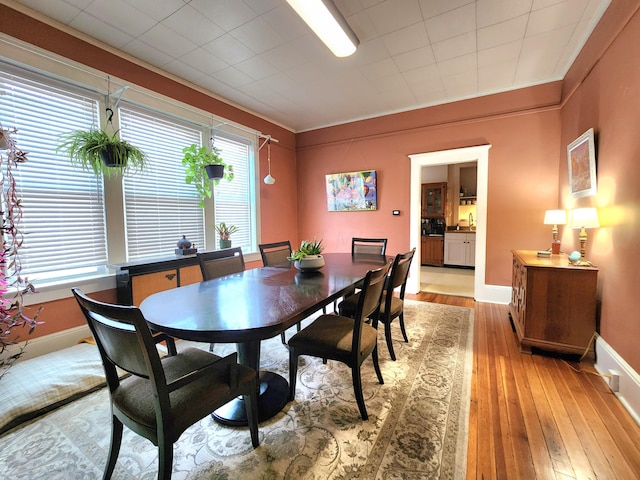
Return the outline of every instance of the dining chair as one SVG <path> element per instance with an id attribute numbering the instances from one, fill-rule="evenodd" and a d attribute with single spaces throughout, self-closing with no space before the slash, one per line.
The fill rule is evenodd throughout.
<path id="1" fill-rule="evenodd" d="M 235 247 L 207 252 L 196 253 L 202 275 L 204 281 L 236 273 L 239 273 L 245 270 L 245 265 L 241 247 Z M 210 342 L 209 351 L 212 352 L 215 344 Z"/>
<path id="2" fill-rule="evenodd" d="M 291 255 L 292 250 L 290 242 L 288 240 L 279 242 L 260 244 L 258 245 L 264 266 L 288 265 L 291 263 L 288 259 Z"/>
<path id="3" fill-rule="evenodd" d="M 290 241 L 285 241 L 263 244 L 259 244 L 259 248 L 263 263 L 263 266 L 282 266 L 286 265 L 290 267 L 291 263 L 288 257 L 290 257 L 292 252 Z M 285 334 L 283 331 L 280 335 L 282 344 L 287 345 Z M 297 324 L 297 331 L 301 331 L 301 325 L 299 321 Z"/>
<path id="4" fill-rule="evenodd" d="M 351 250 L 352 256 L 357 257 L 357 254 L 379 255 L 384 257 L 386 250 L 387 242 L 387 238 L 376 238 L 356 237 L 352 237 Z M 343 298 L 346 298 L 356 292 L 354 291 L 361 289 L 361 281 L 355 285 L 353 289 L 345 294 Z M 338 300 L 334 300 L 334 312 L 338 313 Z"/>
<path id="5" fill-rule="evenodd" d="M 384 282 L 390 267 L 390 262 L 383 267 L 368 271 L 364 279 L 354 318 L 333 314 L 322 315 L 290 338 L 288 343 L 290 355 L 289 364 L 290 386 L 289 399 L 294 400 L 299 355 L 307 355 L 342 362 L 351 368 L 354 391 L 361 418 L 366 421 L 368 417 L 362 390 L 361 367 L 364 360 L 371 354 L 375 371 L 380 384 L 384 384 L 378 361 L 377 346 L 377 332 L 375 327 L 364 322 L 366 318 L 375 317 L 379 311 Z"/>
<path id="6" fill-rule="evenodd" d="M 173 445 L 186 429 L 218 408 L 241 395 L 244 399 L 253 448 L 258 446 L 257 374 L 254 370 L 237 363 L 237 353 L 221 357 L 196 348 L 186 348 L 178 353 L 160 358 L 156 345 L 160 336 L 151 332 L 141 311 L 138 307 L 107 304 L 89 298 L 76 288 L 72 291 L 84 315 L 96 342 L 103 365 L 110 395 L 112 426 L 110 450 L 103 478 L 111 479 L 122 443 L 123 425 L 149 440 L 158 447 L 158 480 L 170 479 L 173 465 Z M 131 374 L 120 380 L 117 368 Z"/>
<path id="7" fill-rule="evenodd" d="M 404 341 L 408 343 L 404 320 L 404 300 L 407 280 L 410 267 L 416 249 L 414 248 L 406 253 L 397 254 L 394 259 L 389 276 L 386 281 L 385 288 L 381 302 L 379 313 L 376 318 L 372 318 L 373 326 L 377 326 L 377 322 L 384 323 L 385 337 L 391 359 L 395 361 L 396 357 L 393 347 L 392 341 L 391 326 L 392 322 L 395 318 L 399 318 L 399 322 Z M 359 300 L 360 292 L 347 298 L 339 304 L 338 308 L 341 315 L 353 318 L 356 314 Z M 399 286 L 400 288 L 397 297 L 395 291 Z"/>
<path id="8" fill-rule="evenodd" d="M 203 278 L 203 280 L 208 280 L 235 273 L 239 273 L 245 270 L 245 263 L 241 247 L 230 248 L 206 252 L 200 252 L 196 254 L 200 267 Z"/>

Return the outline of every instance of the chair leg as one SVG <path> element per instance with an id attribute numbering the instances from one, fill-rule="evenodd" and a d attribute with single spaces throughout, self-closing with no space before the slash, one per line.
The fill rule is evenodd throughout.
<path id="1" fill-rule="evenodd" d="M 384 384 L 384 382 L 380 368 L 379 363 L 377 345 L 376 346 L 372 352 L 372 358 L 374 367 L 378 380 L 380 384 Z"/>
<path id="2" fill-rule="evenodd" d="M 295 392 L 297 376 L 298 360 L 298 355 L 292 347 L 289 347 L 289 401 L 293 401 L 295 398 Z"/>
<path id="3" fill-rule="evenodd" d="M 173 443 L 168 441 L 164 438 L 159 438 L 158 441 L 159 461 L 158 480 L 170 480 L 172 475 L 173 453 Z"/>
<path id="4" fill-rule="evenodd" d="M 210 343 L 209 348 L 209 352 L 213 352 L 215 344 L 216 343 Z"/>
<path id="5" fill-rule="evenodd" d="M 285 334 L 283 331 L 281 334 L 281 342 L 283 345 L 287 345 Z"/>
<path id="6" fill-rule="evenodd" d="M 245 395 L 243 396 L 248 423 L 249 428 L 251 437 L 252 445 L 256 449 L 259 445 L 258 421 L 257 388 L 251 395 Z"/>
<path id="7" fill-rule="evenodd" d="M 404 321 L 404 316 L 402 311 L 399 316 L 399 322 L 402 334 L 404 339 L 407 344 L 408 342 L 408 338 L 406 333 Z"/>
<path id="8" fill-rule="evenodd" d="M 354 392 L 360 413 L 362 420 L 368 420 L 368 415 L 365 404 L 362 389 L 360 369 L 360 365 L 355 365 L 352 369 L 352 380 Z"/>
<path id="9" fill-rule="evenodd" d="M 103 480 L 107 480 L 111 479 L 115 467 L 121 444 L 123 432 L 123 425 L 116 417 L 112 415 L 112 423 L 111 442 L 107 464 L 104 471 Z"/>
<path id="10" fill-rule="evenodd" d="M 384 323 L 384 327 L 385 335 L 386 342 L 390 356 L 393 361 L 396 361 L 396 358 L 392 342 L 391 323 L 387 321 L 387 322 Z"/>

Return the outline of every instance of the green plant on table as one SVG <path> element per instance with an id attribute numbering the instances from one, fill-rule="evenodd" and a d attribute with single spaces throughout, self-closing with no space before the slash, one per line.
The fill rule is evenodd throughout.
<path id="1" fill-rule="evenodd" d="M 322 240 L 316 240 L 315 237 L 313 241 L 303 240 L 299 249 L 293 251 L 291 255 L 288 259 L 293 261 L 298 260 L 310 255 L 320 255 L 324 249 L 324 246 L 322 246 Z"/>

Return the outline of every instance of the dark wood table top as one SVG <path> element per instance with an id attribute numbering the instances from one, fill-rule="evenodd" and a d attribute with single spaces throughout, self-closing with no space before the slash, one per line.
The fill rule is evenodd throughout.
<path id="1" fill-rule="evenodd" d="M 328 253 L 323 255 L 326 265 L 316 272 L 306 273 L 300 272 L 293 266 L 266 267 L 247 270 L 241 273 L 156 293 L 145 299 L 139 307 L 152 328 L 186 340 L 205 342 L 249 342 L 270 338 L 277 335 L 349 291 L 369 270 L 383 266 L 391 258 L 372 255 L 358 255 L 354 257 L 349 253 Z"/>

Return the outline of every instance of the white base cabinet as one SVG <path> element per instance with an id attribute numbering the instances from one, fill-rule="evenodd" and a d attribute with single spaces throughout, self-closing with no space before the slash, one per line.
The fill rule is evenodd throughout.
<path id="1" fill-rule="evenodd" d="M 455 232 L 445 232 L 444 259 L 444 265 L 469 266 L 475 266 L 475 233 L 466 233 L 457 231 Z"/>

